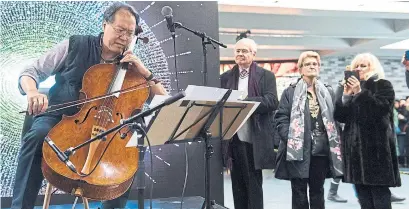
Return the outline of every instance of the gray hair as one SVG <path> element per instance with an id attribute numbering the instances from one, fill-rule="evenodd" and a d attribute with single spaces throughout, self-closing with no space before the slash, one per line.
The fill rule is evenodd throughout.
<path id="1" fill-rule="evenodd" d="M 136 20 L 136 24 L 139 25 L 139 15 L 132 6 L 126 3 L 120 2 L 115 2 L 107 8 L 104 13 L 103 17 L 105 22 L 112 23 L 115 21 L 115 16 L 116 12 L 120 10 L 120 9 L 124 9 L 128 11 L 134 16 Z"/>
<path id="2" fill-rule="evenodd" d="M 254 40 L 253 40 L 249 38 L 244 38 L 240 39 L 240 40 L 236 42 L 236 46 L 239 42 L 243 42 L 247 45 L 248 45 L 252 52 L 256 53 L 257 51 L 257 45 Z"/>

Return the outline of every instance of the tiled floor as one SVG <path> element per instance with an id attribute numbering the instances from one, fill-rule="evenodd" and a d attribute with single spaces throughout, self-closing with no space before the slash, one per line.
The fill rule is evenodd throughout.
<path id="1" fill-rule="evenodd" d="M 264 209 L 291 209 L 291 185 L 289 181 L 275 179 L 271 170 L 264 170 L 263 173 Z M 356 197 L 355 199 L 353 188 L 351 184 L 345 184 L 341 183 L 339 187 L 338 194 L 349 201 L 346 203 L 336 203 L 326 200 L 326 209 L 359 209 L 360 207 Z M 391 188 L 392 192 L 400 196 L 406 197 L 407 200 L 400 203 L 393 203 L 392 206 L 393 209 L 409 209 L 409 175 L 401 175 L 402 181 L 402 186 L 397 188 Z M 229 176 L 225 176 L 225 184 L 224 188 L 225 200 L 225 206 L 231 209 L 235 208 L 234 207 L 231 186 L 231 181 Z M 328 192 L 331 180 L 327 179 L 324 186 L 325 190 L 325 198 Z"/>
<path id="2" fill-rule="evenodd" d="M 291 197 L 290 182 L 275 179 L 271 170 L 263 171 L 264 182 L 263 186 L 264 192 L 264 209 L 291 209 Z M 326 201 L 326 209 L 359 209 L 360 207 L 355 196 L 351 185 L 341 183 L 338 192 L 339 195 L 348 200 L 348 203 L 337 203 Z M 409 175 L 404 174 L 401 175 L 402 181 L 402 187 L 390 189 L 392 192 L 407 198 L 404 202 L 398 203 L 393 203 L 392 208 L 395 209 L 409 209 Z M 229 175 L 225 175 L 224 182 L 225 204 L 226 207 L 233 209 L 233 199 L 231 189 L 231 180 Z M 177 198 L 170 206 L 169 204 L 164 205 L 163 202 L 157 201 L 153 202 L 153 209 L 178 209 L 180 205 L 180 202 Z M 194 209 L 196 208 L 188 205 L 198 205 L 197 200 L 187 198 L 185 200 L 184 209 Z M 51 206 L 50 209 L 70 209 L 73 205 L 61 205 L 59 206 Z M 129 201 L 126 208 L 137 208 L 137 205 L 135 201 Z M 325 183 L 325 196 L 327 195 L 330 183 L 330 178 Z M 98 208 L 101 203 L 91 203 L 91 208 Z M 149 209 L 149 204 L 147 201 L 144 209 Z M 74 208 L 84 208 L 81 204 Z M 36 209 L 40 209 L 43 207 L 36 207 Z"/>

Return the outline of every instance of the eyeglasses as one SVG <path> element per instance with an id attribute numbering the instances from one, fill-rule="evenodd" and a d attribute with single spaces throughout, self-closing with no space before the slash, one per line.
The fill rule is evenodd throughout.
<path id="1" fill-rule="evenodd" d="M 135 34 L 135 32 L 134 31 L 130 31 L 125 29 L 116 27 L 111 24 L 110 24 L 111 26 L 119 37 L 125 36 L 126 38 L 130 38 L 130 39 L 134 38 Z"/>
<path id="2" fill-rule="evenodd" d="M 316 67 L 320 65 L 316 62 L 308 62 L 310 63 L 305 63 L 301 66 L 304 67 L 308 67 L 312 65 L 314 67 Z"/>
<path id="3" fill-rule="evenodd" d="M 247 54 L 251 52 L 250 50 L 244 49 L 236 49 L 235 53 L 236 51 L 236 54 L 239 54 L 241 52 L 243 54 Z"/>

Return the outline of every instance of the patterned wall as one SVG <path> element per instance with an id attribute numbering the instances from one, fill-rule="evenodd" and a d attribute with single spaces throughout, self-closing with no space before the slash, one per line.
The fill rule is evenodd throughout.
<path id="1" fill-rule="evenodd" d="M 0 67 L 0 195 L 3 204 L 11 196 L 23 124 L 25 116 L 17 112 L 26 109 L 26 97 L 20 95 L 17 86 L 19 72 L 53 46 L 73 34 L 87 34 L 98 35 L 101 30 L 103 12 L 113 2 L 107 1 L 50 1 L 46 2 L 34 1 L 0 1 Z M 201 63 L 203 58 L 200 38 L 189 32 L 178 30 L 176 34 L 178 68 L 180 73 L 177 81 L 174 75 L 174 61 L 172 40 L 161 10 L 165 5 L 173 8 L 174 18 L 188 26 L 203 32 L 218 40 L 218 27 L 217 2 L 141 1 L 127 2 L 132 4 L 141 16 L 141 25 L 144 31 L 141 37 L 149 37 L 149 43 L 145 44 L 139 41 L 134 50 L 135 54 L 140 57 L 147 67 L 155 73 L 168 91 L 174 93 L 176 89 L 176 82 L 180 83 L 179 88 L 184 89 L 190 84 L 198 84 L 202 82 Z M 163 197 L 180 196 L 185 178 L 185 171 L 186 159 L 195 163 L 188 166 L 188 178 L 185 196 L 204 196 L 204 178 L 203 143 L 184 143 L 185 146 L 176 144 L 157 146 L 146 152 L 146 185 L 148 189 L 151 184 L 155 184 L 153 191 L 153 197 Z M 223 186 L 222 163 L 216 160 L 221 158 L 219 149 L 220 143 L 214 143 L 215 149 L 211 164 L 212 177 L 211 182 L 212 198 L 219 203 L 223 203 Z M 219 49 L 208 48 L 209 52 L 208 57 L 209 69 L 216 68 L 219 64 Z M 209 85 L 215 86 L 218 82 L 218 71 L 208 71 Z M 48 88 L 54 84 L 54 80 L 52 76 L 50 79 L 42 83 L 39 87 Z M 149 153 L 153 153 L 153 162 L 148 157 Z M 149 172 L 152 164 L 153 173 Z M 192 13 L 182 11 L 197 11 Z"/>

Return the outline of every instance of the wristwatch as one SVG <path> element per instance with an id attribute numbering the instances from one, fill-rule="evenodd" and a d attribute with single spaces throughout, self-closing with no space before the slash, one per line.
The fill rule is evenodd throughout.
<path id="1" fill-rule="evenodd" d="M 147 82 L 152 81 L 156 84 L 160 82 L 157 78 L 155 78 L 153 73 L 151 73 L 150 76 L 149 76 L 146 78 L 145 78 Z"/>
<path id="2" fill-rule="evenodd" d="M 151 73 L 150 76 L 149 76 L 146 78 L 144 78 L 148 81 L 151 81 L 154 77 L 153 73 Z"/>

